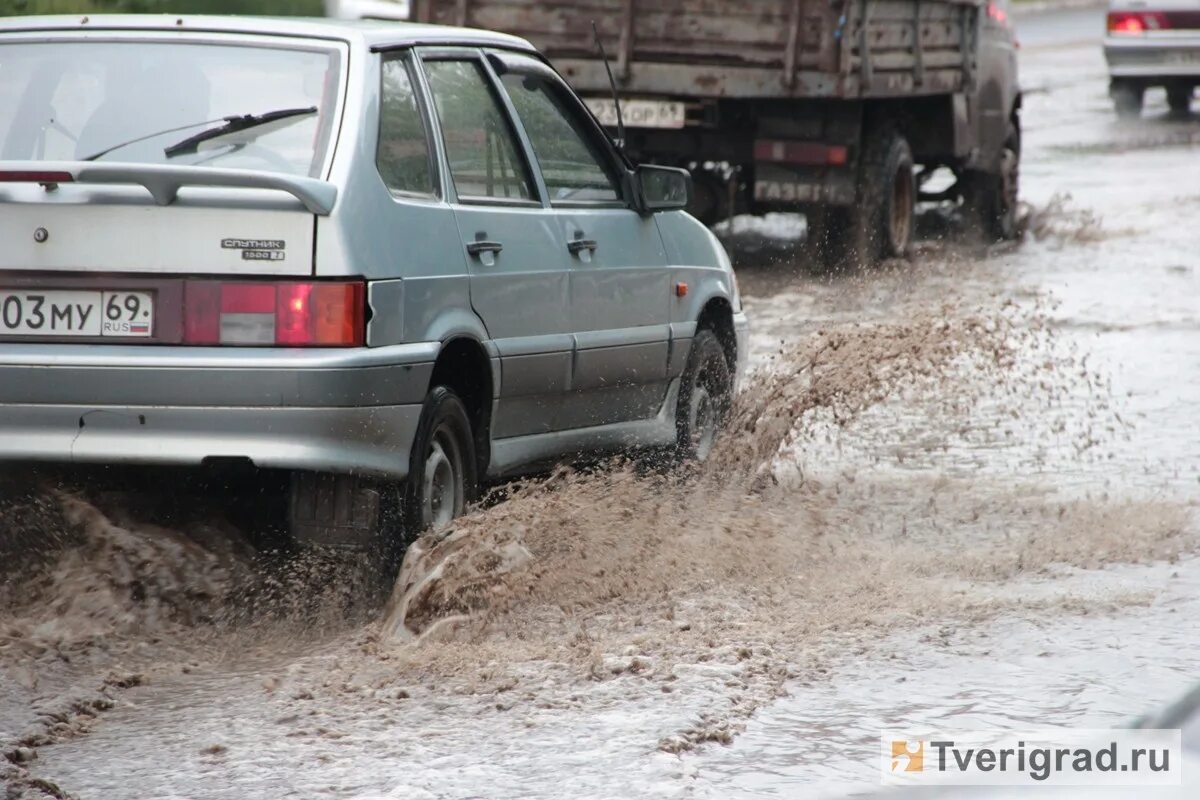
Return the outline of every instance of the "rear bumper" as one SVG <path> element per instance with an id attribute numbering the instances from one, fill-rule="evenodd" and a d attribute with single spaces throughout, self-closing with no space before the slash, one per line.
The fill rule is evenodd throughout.
<path id="1" fill-rule="evenodd" d="M 53 345 L 0 345 L 0 460 L 114 464 L 197 465 L 224 459 L 248 460 L 258 467 L 361 473 L 398 478 L 407 476 L 409 452 L 438 347 L 437 342 L 357 350 L 307 350 L 117 347 Z"/>
<path id="2" fill-rule="evenodd" d="M 1110 75 L 1115 78 L 1144 78 L 1150 80 L 1183 77 L 1200 78 L 1200 36 L 1190 35 L 1164 37 L 1109 37 L 1105 39 L 1104 51 Z"/>
<path id="3" fill-rule="evenodd" d="M 399 479 L 407 475 L 410 450 L 421 409 L 421 405 L 379 406 L 370 408 L 196 407 L 0 404 L 0 460 L 90 464 L 198 466 L 248 460 L 258 467 L 364 474 Z"/>

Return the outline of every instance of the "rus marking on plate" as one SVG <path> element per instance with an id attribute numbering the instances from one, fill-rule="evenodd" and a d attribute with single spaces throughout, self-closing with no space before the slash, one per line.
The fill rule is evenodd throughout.
<path id="1" fill-rule="evenodd" d="M 226 238 L 221 241 L 221 248 L 226 249 L 280 251 L 285 250 L 286 244 L 284 240 L 250 239 Z"/>

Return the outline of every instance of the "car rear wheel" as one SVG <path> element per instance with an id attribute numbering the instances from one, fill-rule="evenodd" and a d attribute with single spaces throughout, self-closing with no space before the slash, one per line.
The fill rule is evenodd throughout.
<path id="1" fill-rule="evenodd" d="M 1139 85 L 1125 81 L 1114 81 L 1110 87 L 1110 94 L 1118 117 L 1124 119 L 1140 117 L 1144 99 L 1144 89 Z"/>
<path id="2" fill-rule="evenodd" d="M 1194 88 L 1189 84 L 1173 84 L 1166 87 L 1167 100 L 1171 112 L 1176 115 L 1187 115 L 1190 111 L 1191 101 L 1193 96 Z"/>
<path id="3" fill-rule="evenodd" d="M 688 361 L 682 377 L 676 415 L 677 442 L 676 449 L 680 460 L 705 461 L 710 455 L 717 436 L 727 419 L 732 397 L 732 372 L 724 350 L 715 334 L 710 329 L 700 329 L 693 339 Z"/>
<path id="4" fill-rule="evenodd" d="M 461 514 L 475 497 L 477 482 L 474 440 L 468 415 L 462 402 L 452 390 L 444 386 L 434 386 L 425 398 L 412 450 L 408 477 L 404 485 L 402 504 L 405 535 L 411 537 L 428 529 L 445 526 Z"/>

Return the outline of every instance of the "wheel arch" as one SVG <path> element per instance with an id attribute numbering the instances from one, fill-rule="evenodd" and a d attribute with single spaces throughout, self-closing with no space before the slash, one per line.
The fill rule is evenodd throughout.
<path id="1" fill-rule="evenodd" d="M 696 330 L 711 330 L 717 337 L 722 347 L 731 370 L 736 368 L 738 355 L 736 331 L 734 325 L 732 304 L 728 298 L 721 296 L 715 296 L 708 299 L 702 308 L 697 320 Z"/>
<path id="2" fill-rule="evenodd" d="M 475 445 L 478 474 L 485 475 L 490 462 L 490 424 L 496 384 L 491 360 L 485 347 L 479 340 L 468 336 L 455 336 L 444 342 L 435 362 L 428 389 L 441 385 L 452 389 L 462 401 L 471 423 Z"/>

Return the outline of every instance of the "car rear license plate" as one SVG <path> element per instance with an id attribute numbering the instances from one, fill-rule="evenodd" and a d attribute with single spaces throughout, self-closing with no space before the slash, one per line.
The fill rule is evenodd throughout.
<path id="1" fill-rule="evenodd" d="M 621 101 L 621 107 L 624 124 L 630 127 L 679 129 L 684 127 L 686 118 L 684 103 L 675 101 L 643 100 L 632 99 Z M 615 106 L 611 99 L 603 98 L 588 98 L 585 102 L 596 117 L 604 126 L 613 127 L 617 126 L 617 116 Z"/>
<path id="2" fill-rule="evenodd" d="M 0 288 L 0 336 L 151 337 L 154 324 L 154 297 L 151 293 L 121 291 L 10 289 Z"/>
<path id="3" fill-rule="evenodd" d="M 1169 64 L 1190 66 L 1195 65 L 1200 65 L 1200 51 L 1171 51 L 1166 54 L 1165 62 Z"/>

